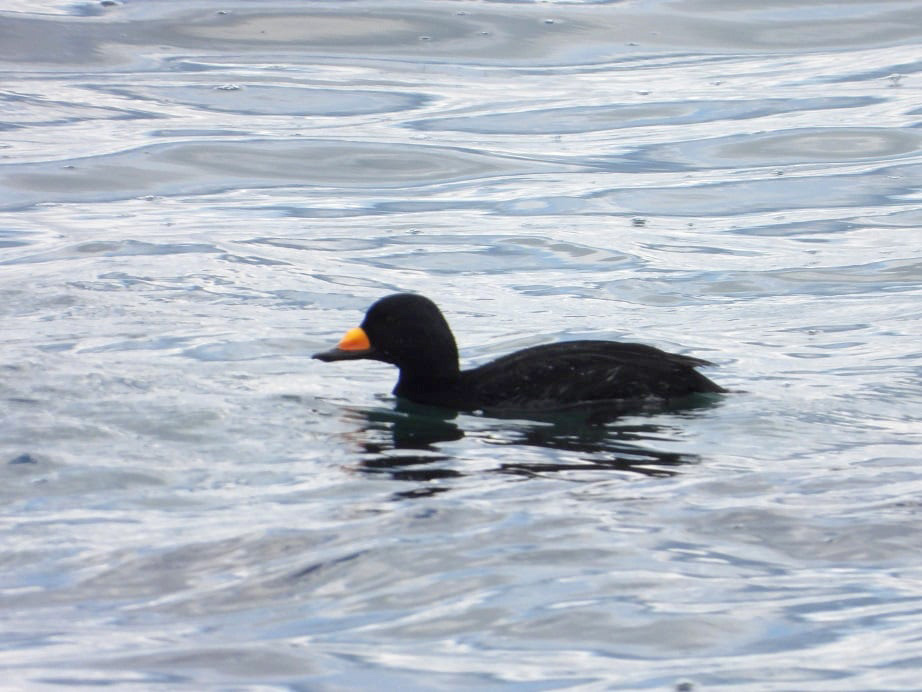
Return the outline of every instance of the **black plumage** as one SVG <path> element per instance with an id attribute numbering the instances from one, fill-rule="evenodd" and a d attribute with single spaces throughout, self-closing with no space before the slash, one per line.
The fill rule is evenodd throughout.
<path id="1" fill-rule="evenodd" d="M 337 348 L 313 356 L 321 360 L 375 359 L 396 365 L 401 372 L 393 394 L 417 403 L 462 410 L 509 411 L 550 410 L 584 404 L 609 403 L 624 411 L 699 393 L 717 393 L 726 391 L 695 369 L 711 363 L 692 357 L 669 353 L 647 345 L 596 340 L 584 340 L 547 344 L 521 350 L 470 370 L 459 370 L 457 345 L 445 318 L 432 300 L 416 294 L 395 294 L 381 299 L 370 307 L 359 329 L 350 330 Z"/>

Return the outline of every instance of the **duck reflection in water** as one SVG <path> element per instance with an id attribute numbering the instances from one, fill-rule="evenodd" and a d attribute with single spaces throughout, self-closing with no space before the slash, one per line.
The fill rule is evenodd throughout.
<path id="1" fill-rule="evenodd" d="M 673 435 L 670 426 L 644 421 L 635 416 L 628 421 L 603 410 L 586 408 L 546 415 L 540 420 L 502 419 L 461 414 L 447 409 L 422 405 L 398 399 L 395 408 L 347 408 L 347 416 L 360 424 L 354 440 L 360 447 L 361 457 L 356 469 L 368 474 L 384 474 L 395 480 L 426 482 L 461 478 L 469 473 L 459 458 L 451 453 L 451 444 L 465 438 L 476 439 L 490 445 L 524 447 L 521 461 L 503 461 L 486 471 L 530 477 L 565 473 L 571 480 L 580 480 L 581 475 L 591 473 L 591 480 L 598 480 L 598 472 L 633 472 L 655 477 L 674 476 L 682 465 L 697 463 L 699 459 L 694 455 L 655 449 L 650 442 L 667 440 Z M 431 484 L 399 495 L 413 497 L 436 494 L 450 489 L 450 484 Z M 713 407 L 714 399 L 701 399 L 671 413 L 691 417 L 697 409 Z M 484 470 L 482 463 L 477 465 L 478 473 Z"/>

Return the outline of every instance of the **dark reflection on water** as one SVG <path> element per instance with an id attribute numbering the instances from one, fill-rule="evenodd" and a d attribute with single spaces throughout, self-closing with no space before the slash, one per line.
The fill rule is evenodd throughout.
<path id="1" fill-rule="evenodd" d="M 517 431 L 518 435 L 503 444 L 517 444 L 542 447 L 577 454 L 575 461 L 560 463 L 502 463 L 498 469 L 505 473 L 528 476 L 567 471 L 605 470 L 634 472 L 650 476 L 662 477 L 676 475 L 672 468 L 699 461 L 697 456 L 658 450 L 635 444 L 641 441 L 664 436 L 666 427 L 653 424 L 633 425 L 610 425 L 588 424 L 578 427 L 553 424 L 549 426 L 536 426 Z M 567 459 L 567 454 L 559 458 Z"/>
<path id="2" fill-rule="evenodd" d="M 386 474 L 394 480 L 424 482 L 462 477 L 469 474 L 456 467 L 460 459 L 439 446 L 466 438 L 477 438 L 491 445 L 553 450 L 556 454 L 519 461 L 503 461 L 489 471 L 529 477 L 560 473 L 599 471 L 632 472 L 654 477 L 675 476 L 677 467 L 699 462 L 699 456 L 652 448 L 650 442 L 671 440 L 671 427 L 662 424 L 620 420 L 621 411 L 610 408 L 582 407 L 523 419 L 478 417 L 475 425 L 466 426 L 456 412 L 399 401 L 394 408 L 350 408 L 347 415 L 360 423 L 356 441 L 361 451 L 357 468 L 366 474 Z M 719 397 L 697 397 L 670 408 L 672 413 L 684 415 L 716 405 Z M 433 486 L 402 493 L 401 497 L 430 496 L 449 489 L 444 486 Z"/>
<path id="3" fill-rule="evenodd" d="M 452 457 L 438 451 L 436 445 L 461 439 L 466 435 L 452 420 L 456 414 L 432 409 L 429 415 L 374 408 L 376 409 L 351 409 L 348 415 L 361 423 L 357 441 L 362 454 L 357 466 L 362 472 L 373 474 L 386 474 L 395 480 L 423 482 L 463 476 L 462 472 L 445 467 L 453 461 Z M 407 497 L 431 496 L 449 488 L 433 486 L 422 492 L 412 491 Z"/>

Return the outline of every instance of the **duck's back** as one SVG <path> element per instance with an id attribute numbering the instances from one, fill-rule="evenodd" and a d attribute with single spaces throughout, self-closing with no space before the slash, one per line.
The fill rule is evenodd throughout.
<path id="1" fill-rule="evenodd" d="M 461 387 L 471 399 L 472 408 L 499 409 L 549 409 L 586 402 L 613 401 L 640 401 L 654 399 L 674 399 L 701 392 L 721 392 L 725 391 L 694 368 L 710 364 L 706 361 L 663 351 L 641 344 L 585 340 L 542 345 L 522 350 L 462 373 Z"/>

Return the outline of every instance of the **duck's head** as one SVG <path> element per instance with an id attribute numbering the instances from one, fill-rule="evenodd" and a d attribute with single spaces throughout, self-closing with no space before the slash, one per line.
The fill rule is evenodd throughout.
<path id="1" fill-rule="evenodd" d="M 394 364 L 403 371 L 436 377 L 452 377 L 458 374 L 458 352 L 454 338 L 447 322 L 435 303 L 421 295 L 403 293 L 387 296 L 377 301 L 369 308 L 360 326 L 349 329 L 335 348 L 312 356 L 326 362 L 342 360 L 371 359 Z"/>

